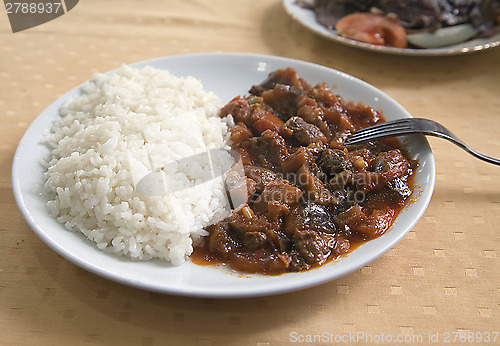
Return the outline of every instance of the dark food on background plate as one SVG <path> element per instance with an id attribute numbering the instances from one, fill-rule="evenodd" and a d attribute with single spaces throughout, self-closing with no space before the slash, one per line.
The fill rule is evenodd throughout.
<path id="1" fill-rule="evenodd" d="M 240 154 L 244 165 L 245 176 L 234 175 L 225 178 L 229 192 L 243 190 L 248 202 L 239 206 L 225 219 L 205 228 L 210 233 L 196 248 L 192 257 L 195 262 L 224 262 L 240 272 L 272 274 L 301 271 L 319 266 L 348 252 L 363 242 L 379 237 L 388 229 L 412 192 L 411 179 L 416 163 L 409 161 L 398 147 L 399 141 L 369 142 L 362 145 L 344 147 L 344 140 L 352 131 L 385 121 L 381 113 L 363 104 L 345 101 L 334 93 L 325 82 L 312 87 L 291 68 L 274 71 L 265 82 L 251 88 L 249 96 L 235 98 L 222 108 L 220 117 L 231 115 L 236 125 L 230 130 L 232 148 Z"/>
<path id="2" fill-rule="evenodd" d="M 474 36 L 491 36 L 498 27 L 498 18 L 500 7 L 498 0 L 371 0 L 367 1 L 351 0 L 296 0 L 300 5 L 314 10 L 318 22 L 330 29 L 336 29 L 341 36 L 372 44 L 405 48 L 405 33 L 412 34 L 425 32 L 432 33 L 441 28 L 453 27 L 457 28 L 452 32 L 443 32 L 439 39 L 443 41 L 443 45 L 455 43 L 450 35 L 455 35 L 455 40 L 464 41 Z M 414 41 L 419 43 L 423 40 L 418 37 Z M 428 44 L 437 45 L 433 42 Z"/>

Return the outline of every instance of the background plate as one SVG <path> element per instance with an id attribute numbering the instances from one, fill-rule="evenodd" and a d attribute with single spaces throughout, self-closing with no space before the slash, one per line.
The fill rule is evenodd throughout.
<path id="1" fill-rule="evenodd" d="M 323 37 L 337 42 L 346 45 L 375 52 L 402 55 L 425 56 L 437 56 L 454 55 L 470 53 L 486 50 L 500 45 L 500 33 L 487 38 L 482 38 L 471 40 L 458 44 L 440 48 L 427 49 L 397 48 L 374 45 L 345 38 L 338 35 L 335 30 L 330 30 L 316 21 L 315 14 L 313 11 L 302 7 L 296 4 L 296 0 L 283 0 L 283 5 L 287 13 L 296 21 L 315 33 Z"/>

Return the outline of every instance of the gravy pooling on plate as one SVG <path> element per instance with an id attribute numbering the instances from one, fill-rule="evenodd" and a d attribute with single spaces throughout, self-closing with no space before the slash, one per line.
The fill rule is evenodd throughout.
<path id="1" fill-rule="evenodd" d="M 291 68 L 274 71 L 262 84 L 251 87 L 249 96 L 235 98 L 220 110 L 220 117 L 233 116 L 235 126 L 230 129 L 232 149 L 240 155 L 244 168 L 244 175 L 230 173 L 225 177 L 229 195 L 244 194 L 247 202 L 236 207 L 226 219 L 206 227 L 208 234 L 195 249 L 192 259 L 197 263 L 216 262 L 228 263 L 234 270 L 250 273 L 276 274 L 301 271 L 316 267 L 347 253 L 360 244 L 380 236 L 389 228 L 412 192 L 411 180 L 416 163 L 407 159 L 397 140 L 388 140 L 347 147 L 343 144 L 350 132 L 385 121 L 381 113 L 364 104 L 345 101 L 324 82 L 313 87 Z"/>

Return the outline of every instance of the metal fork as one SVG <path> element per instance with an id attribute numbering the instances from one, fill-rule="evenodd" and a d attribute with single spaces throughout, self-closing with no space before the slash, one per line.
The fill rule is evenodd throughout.
<path id="1" fill-rule="evenodd" d="M 351 145 L 372 140 L 399 136 L 411 134 L 419 134 L 430 135 L 446 139 L 457 145 L 477 158 L 493 164 L 500 165 L 500 160 L 480 153 L 469 146 L 443 126 L 436 122 L 428 119 L 418 118 L 404 118 L 379 124 L 353 132 L 345 141 L 345 145 Z"/>

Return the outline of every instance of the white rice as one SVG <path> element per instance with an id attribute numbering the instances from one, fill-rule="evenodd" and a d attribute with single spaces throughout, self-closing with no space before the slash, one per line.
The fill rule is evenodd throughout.
<path id="1" fill-rule="evenodd" d="M 48 206 L 52 215 L 69 230 L 81 232 L 103 250 L 141 260 L 157 258 L 179 264 L 191 253 L 193 241 L 206 234 L 203 228 L 216 213 L 224 209 L 226 202 L 220 178 L 192 187 L 192 178 L 208 167 L 185 167 L 192 177 L 178 172 L 174 177 L 178 191 L 158 196 L 140 194 L 135 188 L 138 180 L 150 172 L 172 162 L 212 148 L 224 148 L 228 125 L 217 116 L 222 103 L 215 94 L 204 91 L 200 82 L 192 77 L 178 78 L 166 71 L 147 67 L 140 69 L 123 66 L 113 75 L 98 74 L 84 86 L 81 96 L 65 104 L 47 140 L 52 149 L 46 174 L 46 186 L 51 196 Z"/>

